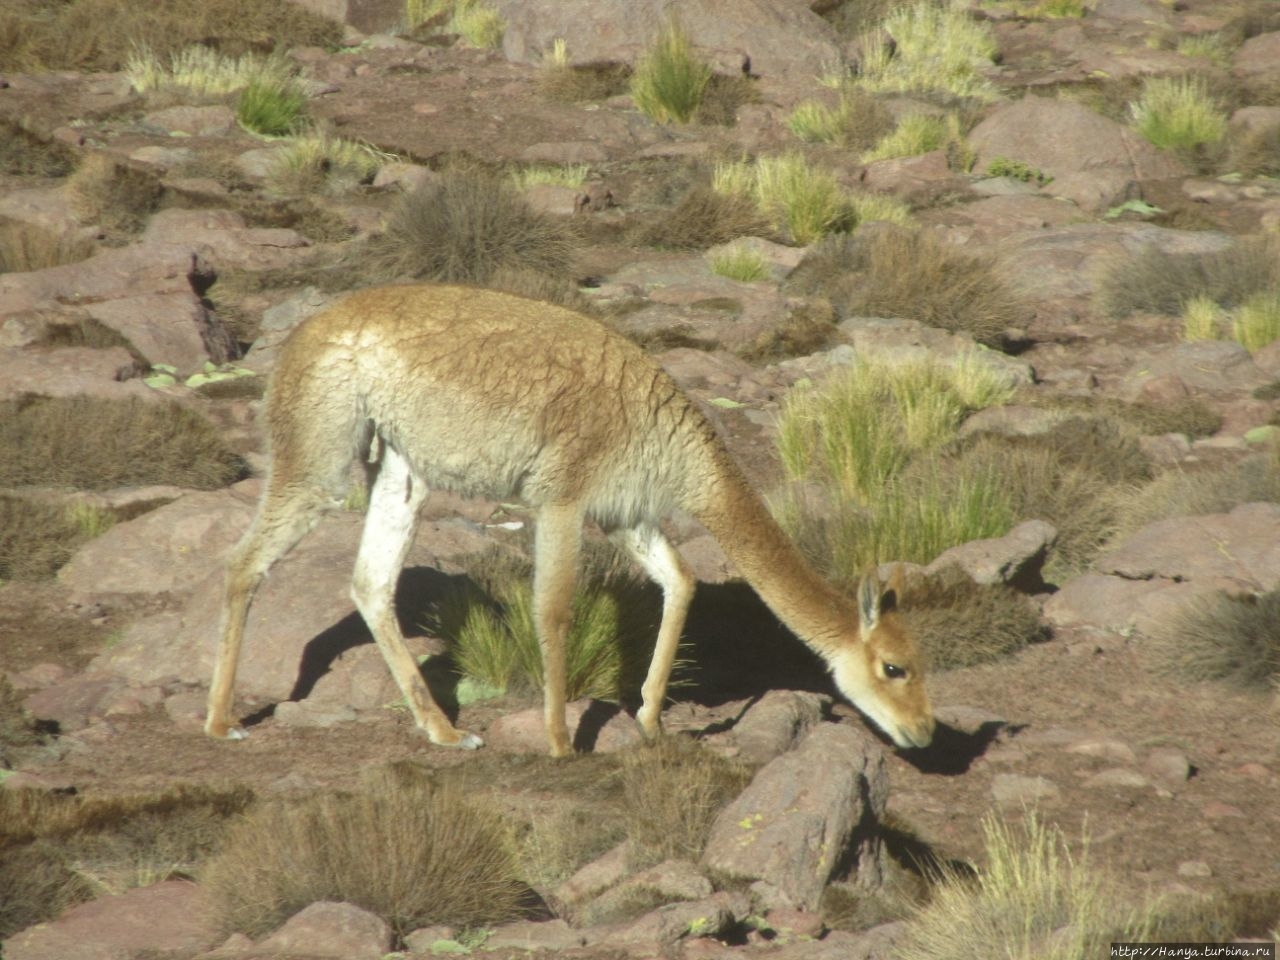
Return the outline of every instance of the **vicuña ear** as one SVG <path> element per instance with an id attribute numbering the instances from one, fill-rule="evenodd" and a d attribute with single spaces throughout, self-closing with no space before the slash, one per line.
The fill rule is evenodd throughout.
<path id="1" fill-rule="evenodd" d="M 863 575 L 858 586 L 857 596 L 859 613 L 862 631 L 866 634 L 875 629 L 881 615 L 882 597 L 882 589 L 877 571 L 873 568 Z"/>
<path id="2" fill-rule="evenodd" d="M 900 609 L 902 602 L 907 578 L 906 567 L 900 562 L 894 564 L 888 580 L 882 591 L 880 604 L 882 612 Z"/>

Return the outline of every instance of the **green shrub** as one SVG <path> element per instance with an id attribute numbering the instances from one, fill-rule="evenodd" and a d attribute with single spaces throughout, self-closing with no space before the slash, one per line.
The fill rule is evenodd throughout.
<path id="1" fill-rule="evenodd" d="M 403 197 L 390 213 L 385 231 L 364 253 L 359 269 L 368 283 L 408 277 L 439 282 L 463 282 L 484 285 L 501 269 L 531 270 L 555 277 L 569 274 L 576 243 L 569 227 L 561 221 L 532 209 L 507 180 L 476 170 L 457 168 L 444 171 L 438 179 Z"/>
<path id="2" fill-rule="evenodd" d="M 506 27 L 505 20 L 483 0 L 405 0 L 404 6 L 406 26 L 411 30 L 425 25 L 435 31 L 459 36 L 472 46 L 483 49 L 495 49 L 501 46 Z"/>
<path id="3" fill-rule="evenodd" d="M 880 139 L 872 149 L 863 156 L 863 162 L 902 157 L 918 156 L 945 147 L 950 141 L 962 139 L 959 127 L 959 118 L 954 114 L 942 117 L 921 113 L 912 113 L 903 118 L 892 132 Z"/>
<path id="4" fill-rule="evenodd" d="M 883 20 L 882 29 L 893 41 L 887 44 L 879 31 L 867 34 L 863 40 L 864 55 L 857 83 L 866 89 L 896 91 L 939 91 L 962 97 L 992 99 L 995 95 L 994 87 L 975 68 L 976 63 L 993 60 L 998 50 L 991 27 L 970 18 L 967 3 L 957 0 L 939 3 L 931 0 L 920 0 L 914 3 L 897 7 Z"/>
<path id="5" fill-rule="evenodd" d="M 784 231 L 794 243 L 802 245 L 812 243 L 828 233 L 850 229 L 855 225 L 855 216 L 847 195 L 830 172 L 811 167 L 801 154 L 791 153 L 779 156 L 764 156 L 754 161 L 718 164 L 713 175 L 713 188 L 726 196 L 753 199 L 759 210 L 780 230 Z"/>
<path id="6" fill-rule="evenodd" d="M 687 123 L 693 120 L 711 76 L 711 67 L 695 55 L 690 38 L 677 21 L 671 19 L 661 30 L 653 43 L 638 60 L 630 84 L 630 90 L 637 109 L 658 123 Z"/>
<path id="7" fill-rule="evenodd" d="M 271 137 L 282 137 L 298 132 L 304 124 L 307 99 L 301 88 L 293 80 L 278 81 L 274 80 L 254 79 L 242 90 L 237 100 L 236 113 L 238 122 L 249 131 Z"/>
<path id="8" fill-rule="evenodd" d="M 1280 338 L 1280 291 L 1255 293 L 1243 301 L 1236 311 L 1232 324 L 1232 338 L 1251 352 L 1255 352 Z"/>
<path id="9" fill-rule="evenodd" d="M 1157 77 L 1145 79 L 1139 99 L 1131 105 L 1131 118 L 1138 132 L 1156 146 L 1165 149 L 1190 151 L 1222 141 L 1227 131 L 1227 115 L 1210 96 L 1205 79 L 1195 76 Z"/>
<path id="10" fill-rule="evenodd" d="M 1009 159 L 1004 157 L 995 157 L 988 163 L 987 174 L 994 177 L 1006 177 L 1025 182 L 1033 182 L 1041 186 L 1052 181 L 1052 177 L 1022 161 Z"/>
<path id="11" fill-rule="evenodd" d="M 460 588 L 451 592 L 435 607 L 434 628 L 449 641 L 453 665 L 462 676 L 496 693 L 541 691 L 543 682 L 542 659 L 534 618 L 532 581 L 522 564 L 494 564 L 491 559 L 482 559 L 475 575 L 481 580 L 481 588 Z M 635 694 L 645 673 L 656 636 L 656 607 L 644 582 L 616 572 L 593 571 L 585 576 L 573 602 L 573 618 L 566 647 L 568 700 L 586 697 L 616 701 Z"/>
<path id="12" fill-rule="evenodd" d="M 788 118 L 788 126 L 797 137 L 806 142 L 832 143 L 857 149 L 865 149 L 879 140 L 894 124 L 887 109 L 874 97 L 861 89 L 845 84 L 841 88 L 836 107 L 832 108 L 816 101 L 807 101 L 799 105 Z"/>
<path id="13" fill-rule="evenodd" d="M 713 254 L 709 260 L 713 273 L 732 279 L 747 282 L 766 280 L 770 274 L 763 256 L 756 250 L 740 244 L 731 244 Z"/>
<path id="14" fill-rule="evenodd" d="M 1221 339 L 1224 333 L 1223 326 L 1225 315 L 1221 307 L 1209 297 L 1201 295 L 1190 298 L 1184 305 L 1182 312 L 1182 339 L 1189 342 L 1194 341 Z"/>
<path id="15" fill-rule="evenodd" d="M 268 184 L 279 193 L 295 195 L 312 194 L 324 192 L 339 193 L 371 181 L 379 169 L 393 157 L 365 143 L 332 136 L 322 128 L 289 139 L 288 144 L 274 156 L 267 178 Z"/>
<path id="16" fill-rule="evenodd" d="M 525 887 L 516 879 L 516 866 L 501 815 L 455 789 L 433 787 L 423 774 L 404 767 L 376 772 L 351 793 L 320 793 L 299 801 L 282 799 L 262 802 L 231 828 L 217 856 L 207 863 L 201 877 L 227 927 L 257 938 L 273 930 L 297 911 L 317 901 L 347 901 L 379 915 L 401 936 L 425 925 L 442 924 L 469 927 L 518 918 Z"/>
<path id="17" fill-rule="evenodd" d="M 967 333 L 982 344 L 1000 344 L 1006 330 L 1022 322 L 1024 307 L 1000 276 L 993 256 L 974 254 L 946 242 L 936 232 L 889 229 L 830 237 L 809 252 L 788 281 L 790 287 L 801 294 L 827 296 L 841 318 L 856 316 L 905 317 L 950 331 Z"/>

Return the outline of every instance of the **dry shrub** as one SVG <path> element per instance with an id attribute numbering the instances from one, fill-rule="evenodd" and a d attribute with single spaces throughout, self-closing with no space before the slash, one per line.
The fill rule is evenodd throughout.
<path id="1" fill-rule="evenodd" d="M 51 578 L 89 538 L 65 507 L 56 504 L 33 502 L 26 498 L 0 495 L 0 580 L 32 581 Z"/>
<path id="2" fill-rule="evenodd" d="M 672 209 L 656 211 L 631 230 L 629 239 L 635 244 L 672 249 L 702 249 L 743 236 L 770 236 L 774 231 L 750 197 L 725 195 L 702 183 L 689 188 Z"/>
<path id="3" fill-rule="evenodd" d="M 53 919 L 69 906 L 103 894 L 115 893 L 175 876 L 186 876 L 216 847 L 230 818 L 244 810 L 253 799 L 248 788 L 218 789 L 178 786 L 158 794 L 109 797 L 72 796 L 31 790 L 0 790 L 0 939 L 34 924 Z"/>
<path id="4" fill-rule="evenodd" d="M 1228 154 L 1226 164 L 1229 170 L 1247 177 L 1280 177 L 1280 125 L 1270 125 L 1252 129 L 1244 127 L 1233 128 L 1228 134 Z"/>
<path id="5" fill-rule="evenodd" d="M 743 352 L 744 358 L 756 362 L 766 363 L 792 357 L 807 356 L 826 348 L 829 344 L 836 331 L 835 315 L 829 303 L 821 298 L 811 301 L 806 300 L 790 306 L 785 321 L 780 325 L 760 335 L 747 351 Z"/>
<path id="6" fill-rule="evenodd" d="M 162 58 L 193 44 L 206 44 L 234 57 L 249 51 L 266 52 L 302 46 L 337 47 L 343 30 L 337 22 L 308 11 L 300 5 L 269 0 L 151 0 L 145 4 L 130 0 L 68 0 L 56 4 L 43 0 L 7 0 L 0 12 L 0 70 L 23 72 L 54 70 L 114 71 L 122 69 L 130 53 L 142 45 Z"/>
<path id="7" fill-rule="evenodd" d="M 623 757 L 622 773 L 625 790 L 627 832 L 633 866 L 639 868 L 673 858 L 698 860 L 712 823 L 719 811 L 741 792 L 750 779 L 749 771 L 688 739 L 675 736 L 666 736 L 633 750 Z"/>
<path id="8" fill-rule="evenodd" d="M 960 571 L 941 574 L 911 586 L 901 611 L 925 653 L 932 669 L 943 670 L 995 661 L 1032 643 L 1047 639 L 1047 631 L 1041 622 L 1038 609 L 1025 595 L 1005 585 L 978 585 Z"/>
<path id="9" fill-rule="evenodd" d="M 74 169 L 74 155 L 71 148 L 57 141 L 43 139 L 10 121 L 0 120 L 0 173 L 16 176 L 49 177 L 64 177 Z M 3 30 L 4 14 L 0 13 L 0 30 Z"/>
<path id="10" fill-rule="evenodd" d="M 1179 315 L 1188 301 L 1204 296 L 1224 307 L 1238 306 L 1252 295 L 1280 288 L 1280 238 L 1256 235 L 1242 238 L 1224 250 L 1206 254 L 1171 253 L 1153 246 L 1111 265 L 1099 282 L 1099 302 L 1108 315 L 1121 318 L 1135 312 L 1150 312 L 1171 315 Z"/>
<path id="11" fill-rule="evenodd" d="M 245 476 L 245 463 L 225 446 L 215 426 L 194 410 L 176 403 L 130 400 L 104 400 L 86 397 L 54 398 L 28 396 L 0 403 L 0 487 L 49 486 L 102 489 L 128 485 L 168 484 L 214 490 Z"/>
<path id="12" fill-rule="evenodd" d="M 90 154 L 80 165 L 68 182 L 73 210 L 84 220 L 98 224 L 109 234 L 127 237 L 141 232 L 149 216 L 158 209 L 165 191 L 154 177 L 119 163 L 102 154 Z"/>
<path id="13" fill-rule="evenodd" d="M 499 270 L 533 271 L 555 277 L 567 276 L 571 270 L 576 242 L 568 223 L 532 209 L 508 181 L 477 169 L 455 168 L 403 198 L 391 212 L 385 233 L 360 255 L 367 266 L 368 280 L 388 280 L 409 277 L 433 281 L 487 284 Z"/>
<path id="14" fill-rule="evenodd" d="M 379 771 L 350 793 L 324 792 L 302 800 L 278 800 L 262 803 L 231 829 L 218 855 L 206 865 L 202 878 L 228 927 L 256 938 L 272 930 L 302 908 L 319 901 L 347 901 L 379 915 L 401 936 L 423 925 L 446 924 L 468 927 L 518 918 L 525 886 L 517 880 L 515 857 L 509 849 L 505 824 L 496 812 L 453 789 L 432 786 L 424 774 L 403 766 Z"/>
<path id="15" fill-rule="evenodd" d="M 997 273 L 995 258 L 971 253 L 949 244 L 935 232 L 926 230 L 916 232 L 885 225 L 872 230 L 862 229 L 852 234 L 836 234 L 819 243 L 794 271 L 788 284 L 798 292 L 826 296 L 841 317 L 866 316 L 911 318 L 953 332 L 965 332 L 981 343 L 997 346 L 1002 340 L 1004 331 L 1022 322 L 1024 308 Z"/>
<path id="16" fill-rule="evenodd" d="M 713 74 L 705 87 L 694 119 L 699 123 L 726 126 L 735 126 L 738 110 L 744 105 L 759 102 L 760 95 L 753 79 L 744 74 L 734 76 Z"/>
<path id="17" fill-rule="evenodd" d="M 538 77 L 538 88 L 540 93 L 549 99 L 566 103 L 603 100 L 627 92 L 630 79 L 630 68 L 622 64 L 604 64 L 573 66 L 565 64 L 545 67 Z"/>
<path id="18" fill-rule="evenodd" d="M 1280 676 L 1280 589 L 1261 595 L 1232 596 L 1219 592 L 1190 602 L 1171 615 L 1150 640 L 1150 649 L 1165 671 L 1180 678 L 1194 680 L 1222 680 L 1237 686 L 1268 690 Z"/>
<path id="19" fill-rule="evenodd" d="M 92 241 L 85 238 L 59 234 L 32 224 L 0 218 L 0 274 L 32 271 L 82 261 L 92 255 L 94 248 Z"/>

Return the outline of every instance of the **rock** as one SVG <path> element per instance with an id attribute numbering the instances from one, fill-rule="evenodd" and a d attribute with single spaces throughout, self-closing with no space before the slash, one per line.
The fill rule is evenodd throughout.
<path id="1" fill-rule="evenodd" d="M 736 76 L 746 71 L 768 78 L 783 77 L 811 80 L 816 65 L 839 59 L 839 42 L 832 27 L 803 4 L 777 4 L 756 0 L 694 0 L 680 5 L 680 21 L 694 42 L 697 53 L 714 64 L 720 73 Z M 538 65 L 558 38 L 566 39 L 571 64 L 624 63 L 633 65 L 658 33 L 667 8 L 657 0 L 498 0 L 493 5 L 507 22 L 502 48 L 509 61 Z"/>
<path id="2" fill-rule="evenodd" d="M 92 721 L 106 715 L 108 704 L 118 696 L 126 685 L 121 678 L 113 674 L 96 671 L 90 671 L 43 688 L 26 699 L 24 706 L 35 719 L 56 722 L 60 731 L 65 732 L 82 729 Z"/>
<path id="3" fill-rule="evenodd" d="M 404 13 L 403 0 L 290 0 L 294 3 L 319 15 L 350 26 L 365 33 L 383 34 L 392 32 L 401 26 Z"/>
<path id="4" fill-rule="evenodd" d="M 1006 809 L 1031 806 L 1044 802 L 1053 803 L 1061 797 L 1061 791 L 1056 784 L 1044 777 L 1002 773 L 994 775 L 991 790 L 992 796 L 998 806 Z"/>
<path id="5" fill-rule="evenodd" d="M 309 698 L 302 701 L 287 701 L 276 704 L 273 714 L 274 721 L 286 727 L 308 727 L 324 729 L 341 723 L 352 722 L 357 719 L 356 711 L 350 705 L 328 706 Z"/>
<path id="6" fill-rule="evenodd" d="M 751 706 L 732 729 L 741 760 L 754 765 L 762 765 L 789 750 L 808 733 L 811 727 L 820 722 L 824 713 L 831 705 L 831 698 L 813 693 L 781 690 L 767 692 Z"/>
<path id="7" fill-rule="evenodd" d="M 563 920 L 558 918 L 547 921 L 525 921 L 500 925 L 492 929 L 479 949 L 483 952 L 493 952 L 505 950 L 514 950 L 530 952 L 550 952 L 554 954 L 586 945 L 586 939 L 582 933 L 572 928 Z"/>
<path id="8" fill-rule="evenodd" d="M 584 699 L 567 704 L 566 715 L 570 737 L 576 749 L 601 753 L 615 752 L 644 741 L 637 724 L 615 705 Z M 502 716 L 493 722 L 486 734 L 486 743 L 494 749 L 518 753 L 546 753 L 547 747 L 543 710 L 537 707 Z"/>
<path id="9" fill-rule="evenodd" d="M 1125 125 L 1109 119 L 1082 104 L 1070 100 L 1028 96 L 996 109 L 972 130 L 967 140 L 978 156 L 976 169 L 984 169 L 997 157 L 1022 162 L 1054 179 L 1043 189 L 1055 196 L 1065 197 L 1090 212 L 1101 212 L 1130 197 L 1132 183 L 1176 177 L 1183 172 L 1180 165 Z"/>
<path id="10" fill-rule="evenodd" d="M 177 106 L 147 113 L 140 119 L 143 125 L 164 135 L 213 136 L 229 133 L 237 129 L 236 114 L 226 105 Z"/>
<path id="11" fill-rule="evenodd" d="M 1129 391 L 1136 396 L 1145 394 L 1149 382 L 1165 378 L 1176 378 L 1185 388 L 1213 395 L 1231 394 L 1246 395 L 1251 391 L 1270 382 L 1270 378 L 1256 366 L 1248 350 L 1236 342 L 1228 340 L 1204 340 L 1180 343 L 1156 351 L 1135 365 L 1128 375 Z"/>
<path id="12" fill-rule="evenodd" d="M 282 267 L 296 262 L 300 254 L 305 255 L 310 243 L 295 230 L 282 228 L 248 227 L 242 214 L 229 210 L 169 208 L 152 214 L 142 240 L 165 244 L 178 244 L 185 238 L 198 237 L 206 249 L 205 256 L 215 269 L 240 268 L 259 270 Z"/>
<path id="13" fill-rule="evenodd" d="M 1233 76 L 1247 87 L 1262 91 L 1273 90 L 1280 85 L 1280 30 L 1254 36 L 1245 41 L 1236 51 L 1232 59 L 1231 70 Z"/>
<path id="14" fill-rule="evenodd" d="M 889 786 L 880 747 L 853 726 L 820 724 L 792 751 L 778 757 L 761 769 L 747 788 L 714 821 L 703 856 L 704 866 L 727 875 L 750 880 L 763 880 L 777 888 L 784 901 L 766 905 L 817 910 L 823 888 L 839 865 L 851 862 L 862 885 L 875 886 L 880 882 L 879 839 L 873 828 L 883 815 Z"/>
<path id="15" fill-rule="evenodd" d="M 158 395 L 137 379 L 137 364 L 128 351 L 120 347 L 97 349 L 82 347 L 65 347 L 60 349 L 31 351 L 22 349 L 0 348 L 0 400 L 8 400 L 27 395 L 64 398 L 80 396 L 116 400 L 135 398 L 154 402 L 159 400 Z"/>
<path id="16" fill-rule="evenodd" d="M 1206 863 L 1202 861 L 1183 861 L 1178 865 L 1177 872 L 1178 876 L 1188 878 L 1208 878 L 1213 876 L 1213 872 L 1210 866 Z"/>
<path id="17" fill-rule="evenodd" d="M 338 958 L 342 960 L 380 960 L 390 950 L 392 941 L 391 928 L 379 917 L 350 903 L 318 902 L 304 908 L 258 945 L 261 950 L 287 954 L 300 954 L 317 958 Z"/>
<path id="18" fill-rule="evenodd" d="M 1192 776 L 1192 765 L 1184 753 L 1176 748 L 1168 747 L 1152 749 L 1144 764 L 1144 769 L 1148 775 L 1171 789 L 1183 785 Z"/>
<path id="19" fill-rule="evenodd" d="M 14 935 L 4 942 L 4 956 L 9 960 L 128 960 L 148 953 L 188 956 L 211 948 L 219 942 L 220 934 L 204 890 L 189 881 L 171 880 L 118 895 L 108 895 L 73 907 L 56 920 L 35 926 Z"/>
<path id="20" fill-rule="evenodd" d="M 583 903 L 621 881 L 629 872 L 630 846 L 625 841 L 594 861 L 586 864 L 556 888 L 553 894 L 553 900 L 571 907 Z"/>
<path id="21" fill-rule="evenodd" d="M 624 926 L 615 929 L 597 942 L 597 946 L 614 947 L 649 956 L 665 956 L 677 942 L 685 938 L 713 937 L 726 933 L 738 918 L 733 908 L 736 901 L 732 894 L 720 892 L 701 900 L 670 904 L 659 908 Z"/>
<path id="22" fill-rule="evenodd" d="M 1136 754 L 1128 745 L 1120 741 L 1103 739 L 1088 739 L 1071 744 L 1066 748 L 1069 753 L 1101 758 L 1113 762 L 1125 764 L 1134 764 L 1137 760 Z"/>
<path id="23" fill-rule="evenodd" d="M 1125 768 L 1116 768 L 1102 771 L 1087 778 L 1084 782 L 1086 788 L 1101 789 L 1116 788 L 1127 789 L 1140 789 L 1150 785 L 1147 778 L 1137 771 Z"/>
<path id="24" fill-rule="evenodd" d="M 1046 601 L 1042 612 L 1046 622 L 1057 627 L 1088 627 L 1119 634 L 1128 634 L 1135 629 L 1146 634 L 1157 628 L 1164 618 L 1195 598 L 1203 595 L 1211 588 L 1161 579 L 1135 580 L 1095 573 L 1085 573 L 1070 579 Z"/>
<path id="25" fill-rule="evenodd" d="M 1041 572 L 1049 550 L 1057 539 L 1057 529 L 1042 520 L 1029 520 L 1018 525 L 1003 537 L 972 541 L 946 550 L 926 568 L 926 574 L 935 575 L 949 567 L 957 567 L 975 583 L 983 585 L 1006 584 L 1021 588 L 1033 589 L 1042 582 Z"/>

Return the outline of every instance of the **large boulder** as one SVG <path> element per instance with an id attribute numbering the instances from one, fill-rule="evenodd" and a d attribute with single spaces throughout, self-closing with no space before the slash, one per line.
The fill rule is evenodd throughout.
<path id="1" fill-rule="evenodd" d="M 1130 128 L 1071 101 L 1029 96 L 994 111 L 971 132 L 968 141 L 977 154 L 976 170 L 983 171 L 997 158 L 1021 162 L 1054 178 L 1043 190 L 1053 195 L 1064 197 L 1091 211 L 1103 211 L 1139 193 L 1142 181 L 1169 179 L 1185 173 L 1178 161 L 1159 151 Z"/>
<path id="2" fill-rule="evenodd" d="M 699 53 L 726 73 L 750 72 L 766 78 L 789 77 L 811 79 L 824 62 L 837 62 L 841 51 L 833 27 L 802 4 L 782 4 L 759 0 L 690 0 L 679 5 L 677 14 Z M 512 62 L 538 64 L 559 37 L 565 40 L 571 63 L 584 64 L 607 62 L 634 64 L 664 23 L 670 4 L 662 0 L 499 0 L 494 5 L 507 21 L 503 51 Z"/>
<path id="3" fill-rule="evenodd" d="M 865 733 L 850 725 L 823 723 L 815 727 L 795 750 L 778 757 L 762 768 L 741 795 L 720 813 L 713 824 L 703 857 L 704 866 L 727 876 L 762 882 L 755 888 L 766 905 L 818 910 L 821 893 L 837 871 L 852 864 L 860 883 L 872 887 L 881 881 L 880 846 L 876 826 L 884 814 L 889 787 L 882 749 Z"/>

